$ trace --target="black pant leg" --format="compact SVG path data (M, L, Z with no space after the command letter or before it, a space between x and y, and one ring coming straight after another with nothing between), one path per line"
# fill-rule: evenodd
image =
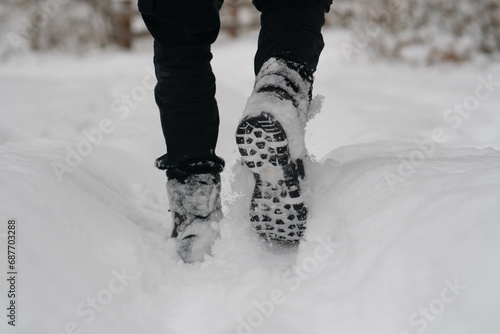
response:
M261 13L261 29L258 44L258 50L255 57L255 74L258 73L264 62L273 57L277 57L292 63L300 64L299 69L303 77L312 80L312 76L316 69L324 43L321 33L321 29L325 22L324 13L329 11L332 0L253 0L254 4Z
M154 47L154 60L156 76L158 81L155 90L155 98L160 111L161 122L167 148L167 153L160 165L169 172L169 169L182 169L188 165L199 162L207 162L206 169L196 170L200 172L209 172L215 169L220 170L224 163L214 154L218 135L219 117L217 103L215 99L215 79L210 63L212 56L210 49L212 44L216 39L220 28L219 11L222 1L202 0L140 0L139 5L145 23L155 40Z

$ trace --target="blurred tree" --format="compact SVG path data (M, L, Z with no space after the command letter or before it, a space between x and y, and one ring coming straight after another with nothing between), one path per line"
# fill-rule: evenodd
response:
M101 47L115 44L129 49L132 44L132 20L136 12L131 0L11 0L7 2L2 2L0 6L0 29L5 33L0 41L0 54L14 53L28 49L35 50L61 49L67 51L79 52L94 47Z
M470 59L474 56L480 54L497 59L500 55L500 0L495 0L335 0L328 20L331 25L349 28L354 32L351 43L344 45L347 51L355 54L367 50L374 56L390 59L404 59L416 62L425 62L429 64L443 61L462 62Z
M463 62L477 55L482 55L496 59L500 58L500 0L335 0L327 19L329 26L347 28L354 32L350 42L340 46L355 55L367 51L373 56L396 60L405 60L430 64L443 61ZM131 48L134 37L141 33L134 31L134 22L141 22L136 9L136 0L1 0L0 5L0 47L0 56L21 51L58 49L80 52L90 48L116 45L127 49ZM245 29L259 27L259 14L253 7L250 0L226 0L221 12L222 29L235 36Z
M0 56L30 50L47 50L56 49L75 52L81 52L90 48L117 45L127 49L131 48L135 36L143 35L147 30L137 32L133 30L135 21L142 22L136 7L136 0L7 0L0 3L0 30L7 33L0 35ZM245 28L258 26L258 13L251 4L251 0L227 0L221 12L222 29L228 31L231 36L235 36Z
M251 0L226 0L221 10L221 27L223 31L227 31L231 37L237 37L242 31L258 27L260 22L259 17L259 13L253 6Z

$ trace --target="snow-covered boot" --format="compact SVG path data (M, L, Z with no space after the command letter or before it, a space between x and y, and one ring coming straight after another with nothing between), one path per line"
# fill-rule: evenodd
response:
M220 191L221 191L220 174L194 174L181 181L174 179L167 180L167 191L174 223L174 227L172 233L172 237L177 239L177 252L182 259L187 263L199 262L204 260L205 255L211 255L212 247L215 242L219 237L219 228L218 223L222 217Z
M244 163L254 174L256 183L250 208L250 219L259 236L265 239L292 242L299 242L304 234L308 212L304 197L303 185L304 173L303 160L307 154L304 141L306 117L310 101L312 78L304 78L299 72L301 68L298 64L290 64L280 59L272 58L265 63L257 75L253 92L248 101L242 118L236 131L236 141Z

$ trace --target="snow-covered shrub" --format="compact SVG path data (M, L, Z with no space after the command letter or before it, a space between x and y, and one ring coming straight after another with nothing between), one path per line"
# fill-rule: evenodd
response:
M478 54L482 54L496 58L500 56L500 0L494 0L336 0L332 8L332 12L329 16L329 22L334 25L353 29L354 35L350 44L342 46L348 54L359 54L361 50L367 50L373 55L390 59L401 59L419 62L434 63L443 61L460 62L466 61Z
M115 43L119 34L117 30L117 25L116 1L102 0L42 0L38 1L28 0L11 0L0 5L0 29L3 33L0 38L0 57L24 52L28 50L44 50L61 49L66 51L79 52L92 47L99 47Z

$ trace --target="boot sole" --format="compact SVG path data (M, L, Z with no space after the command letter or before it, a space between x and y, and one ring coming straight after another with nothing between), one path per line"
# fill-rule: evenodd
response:
M299 242L304 235L308 211L301 193L300 180L304 178L304 169L302 160L291 161L287 137L281 125L271 114L262 111L261 115L248 117L242 120L237 129L236 140L240 153L244 162L254 175L255 179L255 187L252 198L250 210L250 220L258 235L267 240L277 240L287 242Z

